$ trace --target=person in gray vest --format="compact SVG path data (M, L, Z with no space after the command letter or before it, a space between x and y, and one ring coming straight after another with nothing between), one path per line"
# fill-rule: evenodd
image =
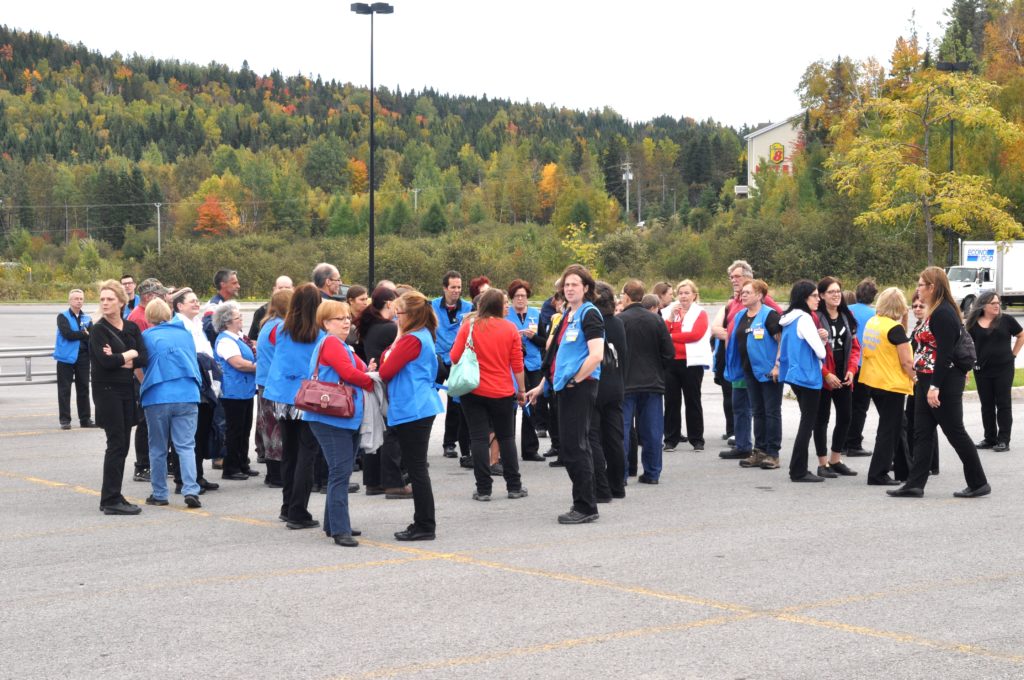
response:
M89 360L88 343L91 318L82 311L84 304L84 292L80 289L74 289L69 292L69 309L57 315L57 330L53 357L57 363L58 405L60 427L64 430L71 430L71 419L70 402L72 382L75 386L78 418L83 428L95 427L91 417L91 409L89 389Z

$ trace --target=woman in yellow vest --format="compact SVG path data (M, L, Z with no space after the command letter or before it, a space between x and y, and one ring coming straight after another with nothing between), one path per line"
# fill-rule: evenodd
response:
M899 485L888 475L899 440L903 433L902 423L905 397L912 394L916 379L910 342L904 326L908 309L903 293L898 288L890 287L881 293L876 304L876 315L867 322L864 333L863 359L860 382L871 389L871 397L880 418L867 478L868 485Z

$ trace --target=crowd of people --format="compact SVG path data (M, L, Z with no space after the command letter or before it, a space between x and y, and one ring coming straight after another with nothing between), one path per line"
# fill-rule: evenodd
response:
M494 477L503 478L508 499L527 498L519 459L567 469L573 505L556 519L564 525L597 521L600 505L624 498L630 477L643 484L659 485L664 454L688 443L697 453L706 447L702 386L707 371L721 389L728 447L718 454L746 469L778 470L782 465L784 385L795 395L800 415L788 461L789 480L802 483L858 476L843 457L871 456L865 483L886 487L892 497L921 497L930 475L938 473L938 427L961 459L967 484L957 497L979 497L991 491L977 450L1009 451L1014 359L1024 345L1024 331L993 293L983 293L963 321L942 268L925 268L909 306L898 287L879 292L873 280L865 278L851 293L833 276L793 283L784 310L744 260L727 268L733 295L712 319L694 281L647 286L634 278L617 293L579 264L568 265L539 309L528 305L535 290L522 278L499 290L485 276L472 279L465 300L461 273L448 270L440 280L442 294L432 300L410 287L382 280L372 291L353 285L343 292L338 268L321 262L303 286L282 275L244 334L237 272L220 269L212 279L217 292L204 307L193 290L126 276L100 283L97 320L84 313L84 291L70 291L68 310L58 315L56 343L60 427L71 429L70 389L75 386L81 427L103 427L106 437L100 510L114 516L142 512L122 495L124 468L135 428L135 481L150 482L149 506L169 504L168 473L188 508L201 508L200 496L220 487L207 479L206 462L229 484L260 477L255 464L265 464L264 485L281 490L280 520L294 530L320 527L339 546L359 545L349 514L348 495L360 491L351 474L361 468L366 495L413 500L413 520L394 537L405 542L436 538L436 518L427 457L434 420L443 413L442 455L474 470L473 500L488 503L494 494ZM964 427L963 396L967 373L974 370L985 436L975 444ZM298 397L311 384L341 385L352 399L341 412L317 408ZM872 402L879 416L872 452L863 449L865 417ZM314 492L326 494L322 525L308 509ZM540 439L551 443L541 455Z

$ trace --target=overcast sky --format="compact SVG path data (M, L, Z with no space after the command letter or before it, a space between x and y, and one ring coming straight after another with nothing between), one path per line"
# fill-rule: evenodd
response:
M886 67L897 37L910 34L912 12L920 38L940 36L946 2L918 0L862 0L851 2L735 0L728 2L529 0L507 3L460 0L393 0L394 14L375 17L375 84L408 91L428 86L442 92L536 102L584 110L610 107L633 122L663 115L717 120L734 126L779 120L800 110L794 91L805 68L813 61L845 55L859 60L873 55ZM109 55L115 51L208 64L212 60L237 69L246 58L254 72L265 74L276 68L286 75L302 74L368 85L370 18L350 12L350 3L301 0L245 3L185 0L147 3L118 0L95 2L57 0L48 2L5 2L0 21L13 28L51 33Z

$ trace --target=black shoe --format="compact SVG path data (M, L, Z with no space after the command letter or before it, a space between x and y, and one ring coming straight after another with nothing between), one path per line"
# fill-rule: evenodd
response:
M249 479L249 475L240 471L235 473L222 474L222 479L238 481L244 481Z
M537 431L536 429L536 436L539 438L548 438L548 434L547 430L542 429L538 429Z
M489 467L489 472L491 476L503 476L504 470L502 463L499 462L494 464Z
M179 496L182 492L183 484L179 483L175 483L174 493ZM206 489L200 484L200 488L199 495L205 494Z
M145 505L160 506L165 506L169 505L169 501L165 499L158 499L151 495L145 499Z
M960 498L974 498L989 495L991 492L991 486L987 483L973 490L968 487L961 491L954 492L953 496Z
M459 461L460 463L460 467L470 469L474 468L472 457L470 456L462 456Z
M359 545L358 541L349 534L341 534L333 536L334 544L345 547L356 547Z
M626 496L625 490L617 493L615 492L612 493L612 498L615 499L624 499Z
M204 477L196 481L203 491L211 491L219 489L219 484L207 481Z
M256 470L250 469L244 471L244 475L245 474L250 477L256 477L260 476L260 472Z
M665 442L663 447L663 451L668 452L672 452L676 450L678 443L672 442Z
M849 468L844 462L839 462L837 463L830 463L829 467L836 473L842 476L857 476L858 472Z
M257 464L266 464L267 461L264 455L262 455L258 454L256 460Z
M288 522L288 518L286 514L282 513L283 514L279 514L278 519L283 522Z
M734 433L724 433L721 437L722 440L729 440L729 439L734 437Z
M184 497L184 501L187 507L195 509L196 508L200 508L202 504L199 499L198 496L189 494Z
M472 499L476 501L487 502L491 501L491 496L489 493L473 492Z
M848 457L870 457L873 453L860 447L856 447L854 448L849 448L844 451L844 455Z
M397 541L418 541L435 540L436 536L434 532L425 531L414 526L402 531L395 532L394 536Z
M659 480L649 476L645 474L639 475L638 481L643 484L655 485L659 484Z
M1005 452L1009 451L1010 447L1008 442L999 442L993 446L992 450L995 452Z
M718 456L723 459L744 459L751 456L752 451L742 451L734 447L730 447L729 449L721 450Z
M797 478L791 478L792 482L800 483L804 483L823 482L824 478L812 473L808 471L805 475Z
M558 523L563 524L579 524L592 522L600 518L598 513L590 514L581 513L575 509L572 509L568 512L558 516Z
M456 458L457 456L456 449L454 445L447 445L443 447L443 456L446 458Z
M133 481L138 482L151 482L151 477L149 470L136 470L133 476Z
M888 486L900 486L902 483L887 476L880 479L868 479L867 482L868 485Z
M613 498L611 497L597 497L596 502L600 504L607 504L612 502Z
M557 457L559 452L557 448L548 448L550 449L543 454L544 458Z
M516 490L509 490L507 493L507 497L510 499L519 499L524 498L528 496L528 490L524 487Z
M265 478L264 482L265 486L272 488L283 488L283 482L269 479L271 478Z
M141 513L142 509L138 506L123 500L120 502L104 506L100 506L101 511L107 515L137 515Z
M727 445L731 447L735 447L735 437L734 435L730 435L727 439Z
M690 442L695 452L699 451L703 451L705 448L705 442L701 440L696 441L692 440Z
M382 495L386 492L383 487L375 486L365 486L365 495L369 496Z
M536 453L528 454L523 456L523 461L538 462L542 462L546 459L544 457Z
M837 478L838 474L830 469L829 465L823 466L819 465L817 471L817 476L824 478Z
M551 461L548 463L550 467L565 467L565 465L560 459L556 459L556 460Z
M361 487L359 483L355 482L350 482L348 488L348 493L356 493L360 491ZM326 493L326 486L325 491Z
M362 534L361 530L355 529L354 528L350 529L351 536L361 536Z
M61 423L60 425L60 429L63 430L71 430L72 428L71 424L69 423Z
M887 495L894 497L900 497L923 498L923 488L914 488L903 486L899 488L886 491Z
M983 439L975 443L976 448L980 450L991 449L995 447L997 443L986 439Z
M91 418L80 422L80 427L85 428L96 428L97 426L95 422Z
M304 519L306 520L292 521L288 521L286 525L288 529L296 530L320 527L320 522L314 519Z

